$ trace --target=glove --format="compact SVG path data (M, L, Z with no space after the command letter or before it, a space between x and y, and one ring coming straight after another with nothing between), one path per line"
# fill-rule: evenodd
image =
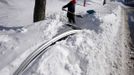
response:
M66 9L62 8L63 11L66 11L64 10Z

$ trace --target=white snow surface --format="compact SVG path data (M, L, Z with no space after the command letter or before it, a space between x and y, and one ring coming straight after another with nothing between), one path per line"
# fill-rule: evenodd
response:
M78 3L76 6L76 14L79 14L83 16L83 18L77 18L76 16L76 23L79 27L83 28L82 32L75 35L70 36L66 39L58 42L52 46L48 48L48 50L40 59L36 60L30 68L26 71L25 71L23 75L125 75L127 74L126 69L126 61L124 60L126 57L124 50L126 50L125 45L127 41L124 39L128 39L124 36L128 34L123 32L125 28L124 27L122 19L123 18L121 6L115 3L111 3L107 4L104 6L102 6L102 0L86 0L88 1L86 7L80 6L83 5L82 0L78 0L79 5ZM43 21L36 23L32 24L32 18L33 12L32 12L34 4L34 0L24 0L20 1L16 0L1 0L0 3L0 10L3 10L0 14L0 61L1 59L0 66L0 75L12 75L13 73L18 67L25 58L43 43L46 42L51 39L55 36L65 31L70 30L70 28L64 25L67 21L66 14L67 13L61 10L62 6L66 4L70 0L48 0L47 3L47 19ZM96 13L92 15L87 14L86 11L90 9L92 9L96 11Z
M32 20L33 16L32 18L33 14L33 7L34 3L33 0L24 0L20 1L16 0L0 0L0 25L7 26L22 26L27 25L32 23L33 19Z

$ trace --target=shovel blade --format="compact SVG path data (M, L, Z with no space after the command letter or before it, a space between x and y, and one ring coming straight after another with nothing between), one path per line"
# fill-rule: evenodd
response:
M94 14L96 12L93 10L88 10L87 13L90 14Z

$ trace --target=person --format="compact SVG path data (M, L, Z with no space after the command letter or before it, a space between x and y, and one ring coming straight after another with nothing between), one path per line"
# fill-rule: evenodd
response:
M65 10L65 8L68 8L67 12L68 22L71 23L75 24L75 6L76 0L71 0L69 3L62 7L62 10Z

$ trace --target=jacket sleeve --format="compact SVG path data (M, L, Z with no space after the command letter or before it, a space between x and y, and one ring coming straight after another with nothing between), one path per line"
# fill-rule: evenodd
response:
M67 8L70 4L69 2L68 4L62 7L62 9Z

